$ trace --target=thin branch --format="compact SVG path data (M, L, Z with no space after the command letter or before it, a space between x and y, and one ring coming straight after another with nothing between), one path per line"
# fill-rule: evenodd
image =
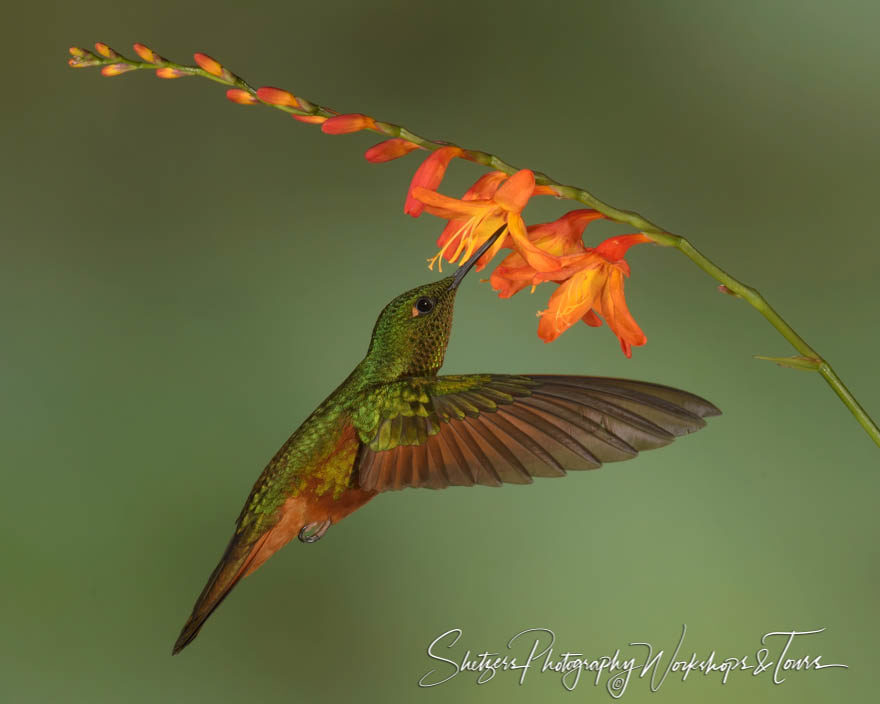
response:
M545 174L535 172L536 184L551 186L561 197L579 202L602 213L607 219L635 227L660 245L676 248L710 276L722 284L721 290L744 300L761 313L801 356L790 358L776 358L760 357L784 366L818 372L826 381L876 444L880 447L880 429L855 398L833 369L774 309L758 291L736 279L701 253L688 239L670 232L651 222L636 212L615 208L584 189L559 183ZM195 54L198 67L170 62L143 45L135 45L135 50L143 60L139 61L127 58L103 44L95 44L100 56L79 47L71 47L69 64L74 67L103 66L105 75L115 75L132 70L151 69L164 78L199 76L230 87L226 97L241 104L263 104L288 113L306 122L318 123L339 115L337 111L278 89L262 89L263 95L273 95L272 102L261 98L261 92L205 54ZM389 137L403 139L427 151L458 144L427 139L399 125L366 118L363 128ZM508 174L518 172L518 168L487 152L461 148L463 158Z

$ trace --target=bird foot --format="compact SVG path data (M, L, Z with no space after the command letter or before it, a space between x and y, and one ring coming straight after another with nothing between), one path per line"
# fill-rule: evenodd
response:
M298 535L298 539L304 543L314 543L324 536L332 523L330 519L320 522L315 522L307 524L301 529Z

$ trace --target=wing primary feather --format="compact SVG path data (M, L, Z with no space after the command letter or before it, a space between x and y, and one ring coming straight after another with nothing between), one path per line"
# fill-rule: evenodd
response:
M435 436L437 439L442 453L450 455L453 459L459 472L466 481L465 485L472 486L476 481L476 474L471 471L470 463L466 459L462 450L458 443L453 429L450 428L445 434Z
M559 471L562 475L566 473L561 464L544 448L538 442L523 431L519 429L503 416L500 412L490 414L483 415L485 422L490 423L496 426L509 437L520 445L543 463Z
M477 441L470 433L466 424L451 422L450 427L455 434L462 439L465 445L477 461L477 470L482 469L487 478L492 481L485 482L479 481L477 472L474 472L475 482L492 486L501 486L502 481L500 476L489 459L480 447Z
M436 436L432 436L428 440L425 445L429 463L428 472L432 479L432 483L428 485L434 488L445 488L453 483L450 479L446 461L443 455L440 438Z
M412 485L413 472L412 451L412 446L408 445L403 445L397 448L396 469L393 489L399 490Z
M536 392L528 401L529 405L540 407L579 427L595 438L627 454L634 456L638 454L638 450L621 438L594 420L576 412L552 396ZM665 438L671 435L661 429L657 428Z
M551 377L553 383L589 392L598 393L629 400L663 411L684 421L697 422L701 428L705 423L701 417L682 406L671 402L663 398L616 383L616 380L587 377L580 379L579 377Z
M548 420L538 415L531 409L522 404L515 404L505 407L505 412L510 413L524 422L537 428L546 435L554 440L583 459L597 467L601 467L601 462L585 447L570 435Z
M412 447L413 480L414 480L413 486L420 487L428 486L432 484L432 477L428 467L427 446L423 443Z
M531 483L533 480L531 475L523 464L510 449L493 430L488 421L488 414L484 414L478 419L472 422L472 426L480 428L479 438L485 440L506 463L513 471L520 481L512 478L508 479L512 483Z
M672 439L674 434L647 418L638 414L631 410L615 404L607 400L575 387L545 386L534 394L538 396L551 397L573 402L581 406L592 409L598 413L612 418L659 438ZM697 421L701 420L695 417Z
M394 471L396 463L396 453L393 451L382 452L384 456L381 469L381 470L377 477L377 487L390 487L394 476Z
M579 386L608 389L619 389L623 388L649 395L654 398L661 398L700 417L708 417L720 415L721 411L714 404L695 394L672 387L655 383L608 377L584 377L560 375L533 375L537 381L555 381Z

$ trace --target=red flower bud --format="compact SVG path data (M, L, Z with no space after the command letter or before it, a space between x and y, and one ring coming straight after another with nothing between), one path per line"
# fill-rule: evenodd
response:
M295 119L301 122L309 124L321 124L325 122L328 118L323 116L317 115L302 115L292 114L291 116Z
M116 76L136 69L136 67L123 63L119 63L117 64L112 64L104 66L101 71L104 76Z
M195 53L194 58L197 64L205 71L217 77L230 81L234 79L231 73L213 58L205 54L199 53Z
M192 75L192 74L170 67L164 67L156 70L156 76L165 79L173 79Z
M380 163L389 161L403 156L420 147L417 144L400 138L392 138L379 143L368 149L365 153L365 158L372 163Z
M252 94L247 91L239 89L228 89L225 96L231 101L241 105L252 105L257 103L259 101Z
M375 127L375 123L374 118L358 113L340 115L329 118L322 125L322 131L327 134L345 134Z
M106 44L99 42L95 43L95 47L98 53L103 57L113 59L120 58L120 55Z
M424 204L413 196L413 189L419 187L429 190L436 190L440 184L452 158L461 156L462 152L461 148L448 146L439 148L430 154L418 168L412 179L405 203L404 212L414 217L418 217L424 209Z
M132 46L134 50L143 61L156 64L165 63L166 60L151 49L143 44L136 43Z
M295 108L299 109L299 104L295 96L287 91L278 88L265 86L258 89L257 96L260 100L268 104Z

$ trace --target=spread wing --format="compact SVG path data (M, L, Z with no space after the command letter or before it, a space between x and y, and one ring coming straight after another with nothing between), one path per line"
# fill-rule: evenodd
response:
M361 488L378 491L416 487L439 488L477 484L495 486L507 483L531 483L534 477L564 476L567 470L595 469L604 463L630 459L640 451L664 446L677 437L705 427L704 417L721 414L713 404L691 393L656 384L604 377L536 375L490 375L486 374L405 379L378 392L370 413L357 424L363 444L358 461L358 480Z

